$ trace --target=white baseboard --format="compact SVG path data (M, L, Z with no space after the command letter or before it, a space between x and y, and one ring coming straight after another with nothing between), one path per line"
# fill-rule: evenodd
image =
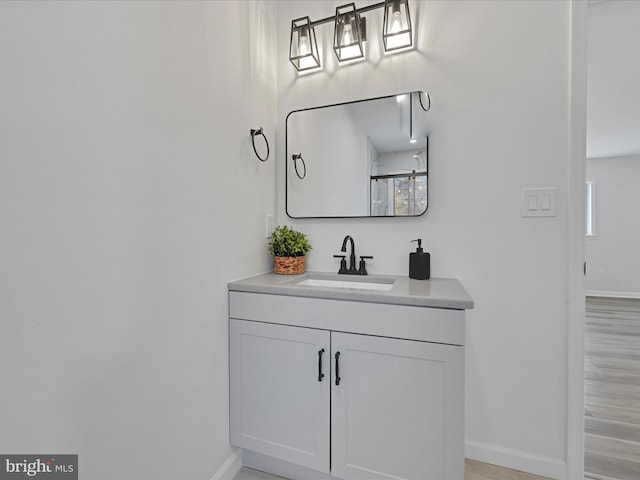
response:
M501 447L468 440L465 443L465 457L482 462L500 466L557 480L567 480L567 466L566 461Z
M593 290L589 290L585 292L586 296L606 297L621 298L627 298L640 299L640 292L625 292L613 291Z
M552 458L467 440L465 444L465 457L475 460L557 480L567 480L567 465L565 461ZM235 449L210 480L232 480L243 465L243 449ZM274 468L275 462L294 468L285 462L278 461L248 451L251 455L248 459L247 465L260 470L282 475L287 474L291 475L293 471ZM316 476L323 475L315 472ZM300 478L306 478L303 474ZM268 464L263 462L272 462Z
M232 480L241 468L242 466L242 449L235 449L229 456L218 470L213 475L210 480Z

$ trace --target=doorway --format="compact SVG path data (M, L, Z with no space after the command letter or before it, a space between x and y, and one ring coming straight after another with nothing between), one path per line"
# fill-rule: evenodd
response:
M585 240L585 256L587 260L584 375L585 394L584 399L585 474L590 478L623 480L640 479L640 352L640 257L635 253L640 227L640 196L637 186L640 176L640 140L637 129L640 124L640 97L635 93L640 79L640 66L633 59L637 58L636 46L640 41L640 1L598 1L589 1L588 15L587 134L586 177L591 181L590 198L594 214L586 219L590 230Z

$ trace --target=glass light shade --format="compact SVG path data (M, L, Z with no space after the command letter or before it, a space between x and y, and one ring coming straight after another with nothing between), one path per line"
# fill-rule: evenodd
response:
M313 29L309 17L307 16L292 21L290 44L290 61L298 71L303 71L318 68L320 67L320 62L314 27Z
M334 31L334 50L337 57L340 62L364 58L364 52L363 43L366 39L365 28L365 19L361 17L357 11L354 3L350 3L336 8Z
M386 53L392 52L396 50L412 48L413 44L413 36L409 9L408 4L408 0L385 0L384 10L383 33L383 39L384 49Z

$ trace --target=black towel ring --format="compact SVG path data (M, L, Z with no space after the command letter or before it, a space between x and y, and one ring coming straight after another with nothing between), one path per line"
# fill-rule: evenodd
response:
M266 137L263 132L263 128L261 127L257 129L251 129L250 132L252 139L252 144L254 152L260 161L265 162L268 160L270 151L268 141ZM255 136L262 136L265 142L267 150L266 156L263 159L259 154L255 145Z
M296 174L300 179L304 179L306 176L306 165L301 153L297 154L292 154L292 159L294 163L294 167ZM300 160L302 164L303 168L303 172L301 175L298 169L298 160Z
M430 96L428 92L418 92L419 101L422 109L425 111L429 111L431 107L431 101ZM428 103L428 105L426 109L425 107L422 100L422 93L425 93L427 97Z

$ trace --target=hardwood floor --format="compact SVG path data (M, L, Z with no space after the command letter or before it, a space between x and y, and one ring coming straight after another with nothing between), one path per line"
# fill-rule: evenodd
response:
M282 480L283 477L276 476L243 466L238 473L234 476L233 480Z
M465 459L465 480L550 480L545 477L540 476L513 470L468 459Z
M544 477L534 475L476 461L467 459L465 462L465 480L549 480ZM245 467L243 467L233 480L285 480L281 477L275 476Z
M594 297L587 297L586 306L585 341L585 473L595 479L640 480L640 299L625 299Z

